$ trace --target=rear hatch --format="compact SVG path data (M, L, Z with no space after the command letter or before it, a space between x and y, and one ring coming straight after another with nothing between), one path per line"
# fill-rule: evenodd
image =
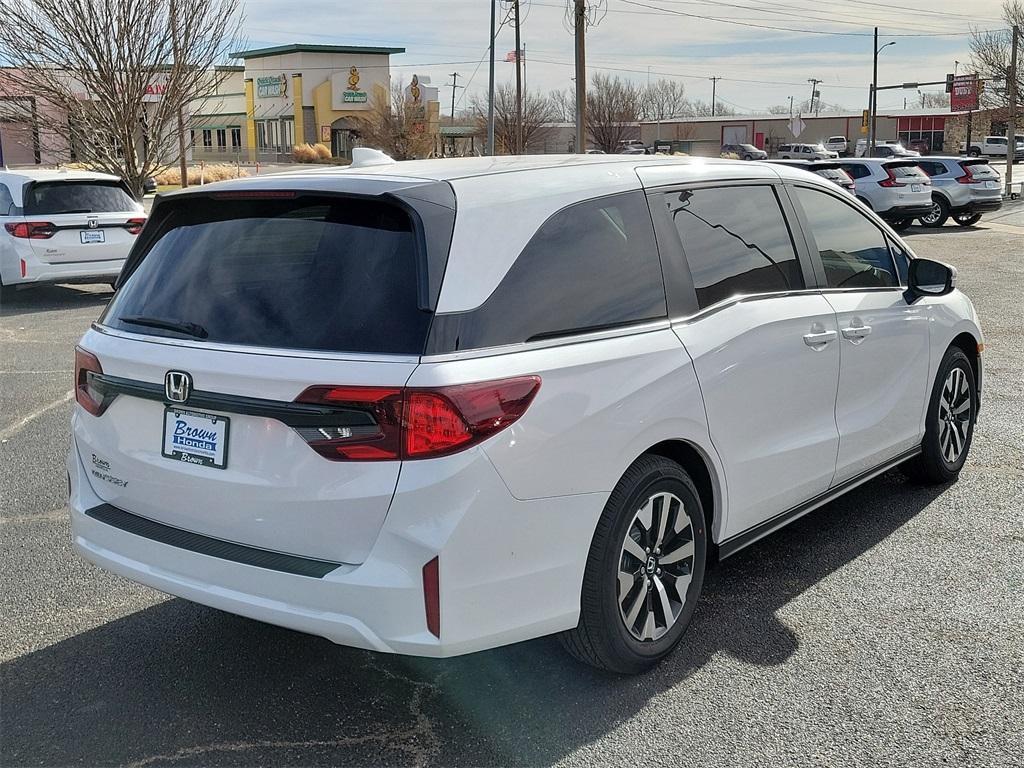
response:
M41 261L52 264L81 263L125 259L145 220L143 209L131 195L124 184L116 180L69 179L32 182L25 190L24 215L26 221L32 223L33 236L30 241L35 255Z
M897 190L897 204L901 206L928 206L931 202L931 179L918 165L916 160L892 160L883 162L883 169L888 173L888 179L879 182L881 186L893 187Z
M958 161L965 174L956 180L968 184L973 200L1000 200L1002 195L1001 178L998 172L990 166L986 158L979 158L975 159L965 159Z
M359 564L366 557L383 522L398 480L400 464L392 440L391 393L406 385L423 349L444 261L432 265L426 243L449 237L455 209L416 200L431 216L421 216L397 196L355 196L320 191L244 189L234 192L189 194L158 203L144 241L123 270L120 287L98 325L83 340L79 376L85 376L99 416L77 410L75 440L95 493L114 507L189 531L262 549L331 561ZM443 230L437 239L425 227Z

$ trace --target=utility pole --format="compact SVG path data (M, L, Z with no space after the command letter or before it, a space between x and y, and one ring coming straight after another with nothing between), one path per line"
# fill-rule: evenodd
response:
M586 153L586 83L585 50L586 0L574 0L573 19L575 46L575 79L576 101L576 153Z
M449 74L451 75L453 81L450 87L452 87L452 98L451 113L452 123L454 126L455 114L456 92L458 88L464 88L464 86L458 86L457 81L460 75L457 71Z
M489 74L488 108L487 125L487 154L491 156L495 155L494 146L495 128L494 111L495 89L495 42L496 8L497 0L491 0L490 19Z
M719 76L713 76L707 79L712 80L712 89L711 112L711 116L716 116L716 88L718 80L723 79Z
M811 78L806 81L811 83L811 100L810 98L808 113L814 112L815 100L815 95L817 92L817 85L823 81L821 79Z
M793 116L793 114L794 96L793 98L792 94L789 98L789 114L791 120Z
M184 131L183 105L179 104L177 111L178 144L179 150L179 167L182 189L188 186L185 136ZM177 78L181 66L176 6L175 1L171 0L169 11L172 30L172 44L174 63L173 75ZM173 86L177 89L179 83L175 82Z
M1018 57L1019 39L1021 35L1020 27L1016 25L1012 29L1011 54L1010 63L1007 75L1008 94L1009 98L1007 145L1006 186L1005 195L1010 195L1012 189L1013 175L1013 168L1016 157L1016 129L1017 125L1016 118L1018 96L1017 87Z
M516 154L523 154L522 93L521 45L520 14L520 0L513 0L514 23L515 35L516 92Z

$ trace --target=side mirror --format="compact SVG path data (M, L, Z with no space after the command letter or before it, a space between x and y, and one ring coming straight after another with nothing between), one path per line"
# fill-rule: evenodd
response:
M942 296L948 294L955 288L957 272L955 268L942 262L921 258L910 259L908 275L908 292L910 301L921 296Z

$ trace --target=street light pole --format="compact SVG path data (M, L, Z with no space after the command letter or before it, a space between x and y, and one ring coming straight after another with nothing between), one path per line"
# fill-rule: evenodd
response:
M1018 61L1018 50L1021 33L1020 26L1014 25L1011 31L1011 56L1009 68L1007 74L1007 89L1009 98L1007 142L1007 160L1005 176L1006 186L1006 194L1010 195L1012 191L1013 175L1013 168L1016 158L1017 103L1019 96L1017 89Z
M495 43L496 6L497 0L491 0L490 19L489 74L488 108L487 123L487 154L491 156L495 155L495 121L494 112L495 90L495 53L494 49Z
M585 41L586 7L585 0L574 0L573 19L575 46L576 133L576 153L586 153L586 83L585 60Z
M865 154L865 156L869 157L873 156L876 138L877 116L878 65L878 56L881 51L888 46L895 45L895 41L891 41L879 47L878 44L878 28L874 27L873 60L873 70L870 101L869 105L870 117L868 143Z

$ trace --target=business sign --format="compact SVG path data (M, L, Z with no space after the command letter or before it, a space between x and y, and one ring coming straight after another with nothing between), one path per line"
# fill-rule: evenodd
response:
M952 112L963 111L972 111L978 109L979 80L977 74L955 75L952 82L952 89L950 93L950 108Z
M260 77L256 78L256 92L257 98L270 98L287 97L287 76L283 73L279 75Z
M365 104L368 100L368 95L366 91L359 89L360 74L357 67L351 66L347 82L347 87L342 94L342 102L345 104Z
M320 125L320 141L323 143L331 143L331 125Z

